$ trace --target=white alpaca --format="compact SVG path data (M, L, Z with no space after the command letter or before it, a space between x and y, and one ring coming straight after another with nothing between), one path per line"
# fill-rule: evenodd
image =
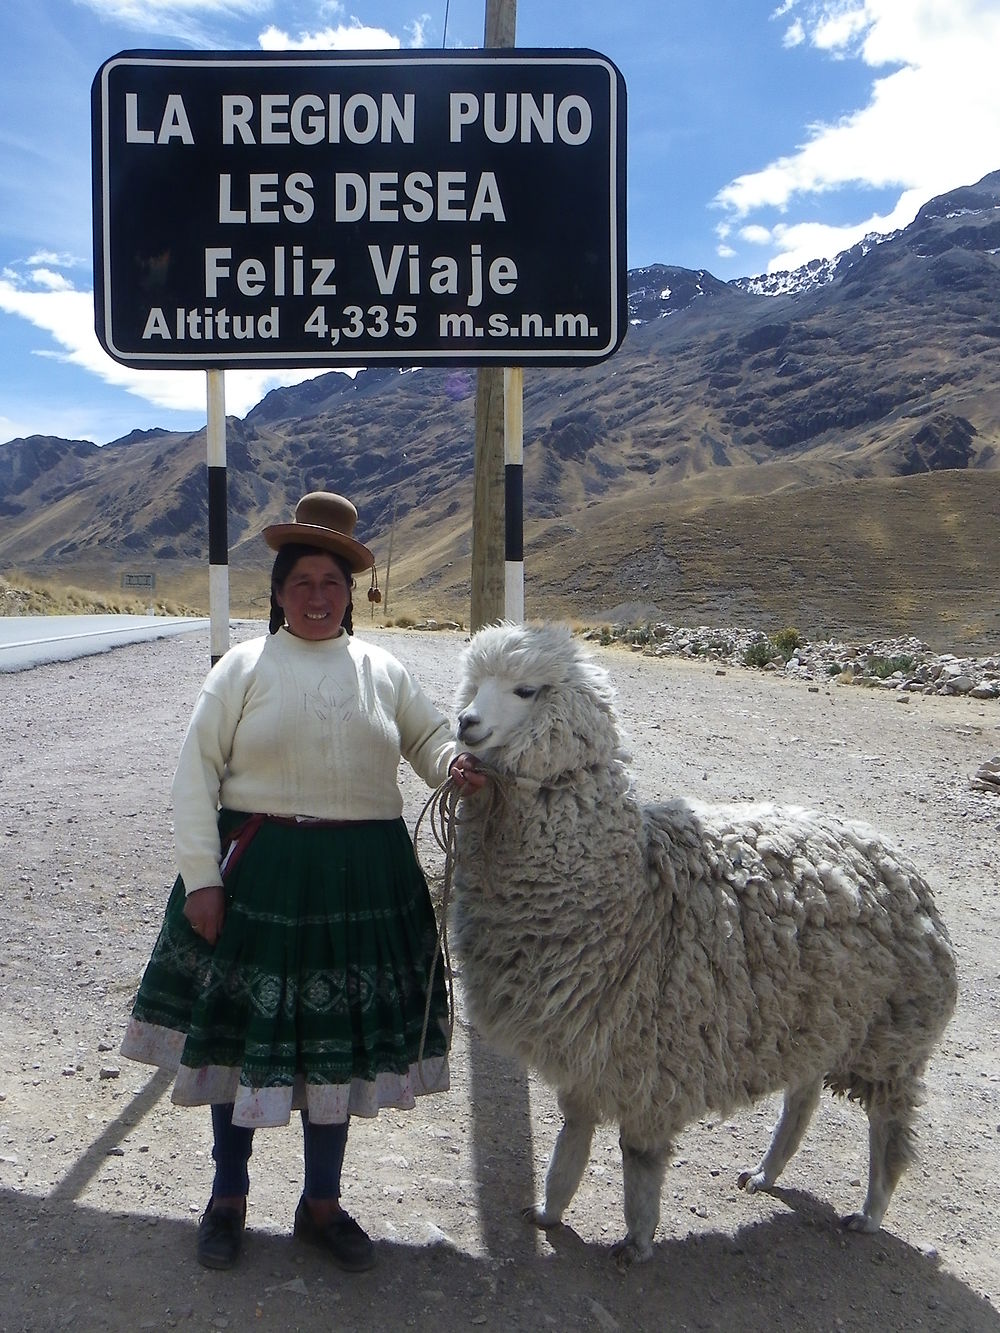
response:
M862 1104L869 1118L870 1171L864 1208L844 1220L850 1230L876 1231L908 1160L923 1069L954 1008L956 985L953 951L927 885L914 866L865 826L776 805L711 806L681 799L642 807L634 796L620 745L609 679L563 628L498 626L479 631L465 651L458 699L460 743L496 772L489 787L462 802L456 828L455 941L472 1018L489 1042L537 1071L557 1090L564 1121L548 1168L544 1202L528 1212L542 1228L559 1223L583 1176L596 1124L618 1122L623 1162L626 1235L613 1249L621 1266L650 1256L665 1167L682 1126L707 1113L723 1115L781 1089L785 1106L761 1164L738 1177L748 1191L771 1187L800 1142L824 1084Z

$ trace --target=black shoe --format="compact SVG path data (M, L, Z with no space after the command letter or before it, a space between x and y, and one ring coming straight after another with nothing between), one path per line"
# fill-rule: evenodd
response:
M376 1262L374 1245L369 1237L355 1220L342 1210L335 1214L331 1221L323 1225L316 1223L303 1195L295 1212L293 1235L297 1238L324 1247L337 1266L346 1271L359 1272L372 1268Z
M237 1260L241 1249L246 1217L246 1204L245 1200L241 1210L230 1208L215 1208L211 1199L199 1223L197 1243L197 1260L203 1266L214 1269L227 1269L233 1267Z

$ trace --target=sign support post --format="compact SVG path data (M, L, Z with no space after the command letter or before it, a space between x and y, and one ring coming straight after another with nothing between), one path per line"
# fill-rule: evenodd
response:
M229 585L226 432L224 371L217 369L207 370L207 432L209 583L210 634L211 665L215 664L229 648Z
M506 619L519 624L524 621L523 491L523 367L507 367L503 371L504 398L505 590L504 614Z

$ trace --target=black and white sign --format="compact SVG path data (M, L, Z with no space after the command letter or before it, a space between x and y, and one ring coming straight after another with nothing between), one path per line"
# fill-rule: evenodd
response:
M155 587L155 574L148 572L139 573L135 572L126 572L121 575L121 589L128 591L153 591Z
M95 78L92 95L96 329L102 345L113 358L134 368L281 367L348 364L584 364L612 355L627 328L625 233L625 86L611 61L591 50L516 50L483 52L215 53L124 52L105 62Z

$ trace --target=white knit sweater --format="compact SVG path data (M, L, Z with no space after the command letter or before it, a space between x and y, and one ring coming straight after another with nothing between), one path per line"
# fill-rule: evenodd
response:
M282 631L232 647L211 670L199 695L180 754L172 788L178 866L187 891L221 883L217 813L219 805L240 811L329 819L394 819L402 813L402 799L396 775L401 754L432 788L442 782L457 750L449 722L432 704L401 663L384 650L343 634L334 640L307 641Z

